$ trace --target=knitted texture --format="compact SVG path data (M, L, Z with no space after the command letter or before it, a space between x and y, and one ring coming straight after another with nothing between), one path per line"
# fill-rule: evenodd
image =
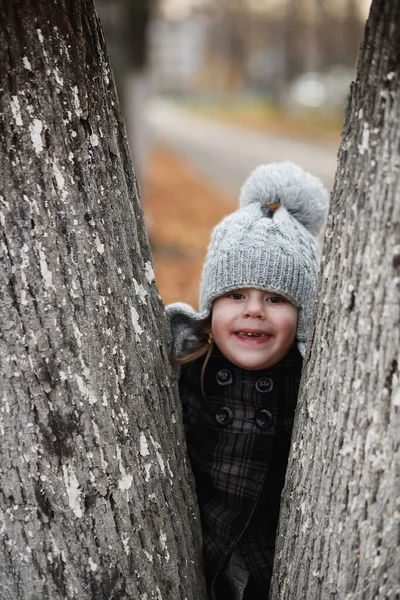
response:
M278 198L282 200L287 211L308 229L313 235L317 236L325 222L327 206L327 193L320 180L289 161L282 163L274 163L257 167L243 185L240 196L240 206L243 207L251 203L268 205Z
M299 314L296 337L300 352L303 356L315 297L317 274L317 251L315 237L323 226L327 209L328 195L320 180L290 162L265 165L256 168L244 184L240 196L240 209L223 219L214 229L202 273L200 288L200 313L195 313L191 307L181 304L167 307L167 315L174 316L175 325L179 314L182 318L182 335L190 320L204 318L209 315L214 300L226 292L242 288L250 287L279 293L299 308ZM267 205L281 202L274 214L269 210Z

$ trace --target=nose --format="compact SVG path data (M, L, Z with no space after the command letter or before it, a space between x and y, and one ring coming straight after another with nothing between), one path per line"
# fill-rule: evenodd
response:
M244 307L244 316L247 317L256 318L264 320L265 318L265 305L262 299L254 296L253 297L249 297Z

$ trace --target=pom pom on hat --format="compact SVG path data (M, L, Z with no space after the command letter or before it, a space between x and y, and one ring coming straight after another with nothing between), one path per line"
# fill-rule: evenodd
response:
M328 204L328 194L321 181L314 176L306 172L298 166L290 162L283 162L258 166L243 184L240 195L240 208L244 208L250 204L257 203L263 206L279 203L314 236L318 235L325 221Z

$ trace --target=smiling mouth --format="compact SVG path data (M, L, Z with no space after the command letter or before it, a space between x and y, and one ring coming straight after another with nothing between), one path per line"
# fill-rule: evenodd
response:
M258 332L254 332L238 331L237 334L239 337L250 338L267 338L271 337L269 334L265 333Z

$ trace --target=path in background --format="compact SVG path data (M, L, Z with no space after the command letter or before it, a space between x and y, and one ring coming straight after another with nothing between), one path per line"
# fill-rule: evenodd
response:
M197 308L200 276L202 267L212 228L225 216L236 209L238 199L227 195L216 188L208 185L197 173L188 161L160 144L152 148L144 183L145 196L143 204L155 265L156 282L164 304L179 301L186 302Z
M324 144L321 140L307 141L287 138L287 127L284 135L269 134L264 131L256 131L243 127L208 119L197 114L189 112L167 101L155 98L147 103L147 120L150 130L150 139L162 143L176 151L189 160L207 180L219 186L229 194L237 195L244 181L256 166L270 162L293 161L304 169L321 178L328 190L332 189L336 166L337 146Z

